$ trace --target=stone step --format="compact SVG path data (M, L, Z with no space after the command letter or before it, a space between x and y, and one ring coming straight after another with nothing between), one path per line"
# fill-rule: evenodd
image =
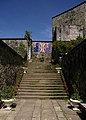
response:
M46 71L48 70L44 71L46 70L42 71L42 70L37 71L39 70L35 71L30 71L30 73L56 73L52 71Z
M35 87L29 86L30 87L20 86L19 89L23 90L21 89L26 90L24 89L33 90L64 90L65 89L63 85L63 87L60 86L60 87L55 86L57 87L46 87L48 86L44 87L46 86L40 86L42 87L38 86L40 87L34 86Z
M21 83L23 82L27 82L25 83L30 82L51 82L49 83L56 82L62 82L63 84L63 80L59 79L23 79L22 78Z
M50 64L51 63L40 62L31 62L33 63L29 63L27 71L26 75L25 73L22 79L19 87L18 90L16 97L16 98L21 99L31 99L29 98L34 99L62 99L67 98L67 94L62 80L60 74L58 74L54 68L55 67Z
M41 70L42 72L43 70L48 71L49 70L49 71L54 71L52 68L47 68L42 66L42 67L39 67L40 68L36 67L36 65L35 66L31 66L31 69L30 69L30 66L29 67L28 70L33 70L34 71L34 70L37 71L37 70ZM56 70L55 71L56 71Z
M52 76L56 75L57 77L57 73L48 73L50 72L46 73L43 72L43 73L38 74L40 73L34 73L34 76L35 75L52 75ZM32 76L33 73L29 72L28 73L29 76L31 74Z
M36 95L33 96L21 95L17 96L14 97L17 99L67 99L69 97L67 95L63 96L34 96Z
M62 85L64 84L60 81L61 82L55 81L57 82L53 81L54 82L47 81L49 82L45 81L47 82L40 81L36 82L38 81L34 82L36 81L32 82L28 82L30 81L26 82L21 82L20 86L21 85L28 85L26 84L31 85L36 85L37 84L42 85L40 84L46 85L44 84L49 85Z
M37 86L39 87L40 86L65 86L61 83L27 83L29 84L25 83L21 83L20 86L34 86L32 87Z
M60 79L24 79L20 82L64 82Z
M29 77L25 78L25 77L21 80L27 80L25 81L30 80L59 80L57 81L61 80L59 81L63 80L60 78L53 78L45 77L47 78L39 77L40 78L34 77L35 78L31 77Z
M41 84L30 85L26 84L20 84L20 87L23 87L21 86L26 87L63 87L65 85L56 85L48 84L50 85L44 84L45 85Z
M58 77L51 77L51 78L47 76L48 77L42 77L44 76L40 77L35 77L37 76L33 77L25 77L21 79L24 80L44 80L42 79L47 80L61 80L61 77L57 78Z
M27 71L26 75L33 75L33 74L34 73L34 75L38 75L38 76L43 75L48 75L53 76L57 76L57 74L58 73L51 73L53 72L49 73L50 72L45 73L41 72L41 73L32 72ZM58 74L59 77L61 75L59 74Z
M52 92L56 93L60 92L58 93L66 93L66 90L53 90L55 89L51 90L42 90L44 89L40 90L35 90L31 89L33 90L29 89L30 90L26 89L21 89L23 90L19 89L18 88L18 92L31 92L31 93L35 92L39 92L39 93L43 92L48 93L54 93Z
M51 84L47 83L30 83L28 84L20 84L20 86L24 86L28 87L28 86L32 87L36 86L37 87L41 86L39 87L43 86L46 87L44 86L50 87L54 86L53 87L65 86L61 83L56 84L58 83L49 83Z
M46 78L51 79L61 79L61 77L53 76L35 76L37 75L33 76L35 75L29 76L29 75L23 78L26 79L39 79L37 78L42 79L48 79Z
M41 72L43 73L38 74L40 73L34 73L34 75L39 75L37 76L42 75L48 75L53 76L57 76L57 73L51 73L47 72L49 73L45 73ZM29 72L28 71L28 75L33 75L33 73ZM60 75L59 74L59 76L60 76Z
M36 78L30 77L32 78L26 77L25 76L22 80L22 81L27 80L61 80L61 77L57 78L58 77L54 78L48 78L50 77L46 78L38 77L39 78L34 77Z
M66 93L46 93L34 92L35 93L29 92L18 92L17 95L22 95L35 96L33 95L42 96L60 96L58 95L64 96L68 94Z
M49 84L52 85L63 85L63 82L61 81L35 81L37 82L33 81L23 81L19 84L22 85L26 85L24 84L28 85L26 84L31 85L39 84L40 85L41 84L46 85L44 84L49 85Z

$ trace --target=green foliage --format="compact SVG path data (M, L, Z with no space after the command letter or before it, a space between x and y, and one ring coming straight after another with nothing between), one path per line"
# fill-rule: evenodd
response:
M23 64L24 67L28 67L28 61L24 61Z
M21 42L20 43L18 51L19 55L21 55L23 57L25 55L26 51L25 45Z
M19 70L17 74L16 78L15 82L16 81L14 86L12 86L4 85L2 90L1 97L3 99L10 99L15 96L19 85L23 75L23 69L22 69L20 70Z
M13 95L13 91L14 87L12 86L4 86L3 88L2 95L1 95L3 99L11 99Z
M44 57L43 56L39 58L41 63L42 62L44 61Z
M24 36L28 43L28 46L31 46L32 42L30 36L31 38L31 32L25 31L25 36Z
M27 31L25 31L25 37L28 41L30 39L31 33Z
M57 63L59 63L59 57L61 57L66 53L69 51L69 47L68 42L59 41L55 41L53 44L53 46L52 57L54 58L54 62Z
M76 92L72 94L71 97L73 99L81 100L81 99L78 93Z
M24 70L22 69L20 69L17 74L16 78L16 82L13 89L13 96L15 96L17 92L17 90L19 86L23 76Z
M56 64L55 67L55 68L60 67L61 67L60 64Z
M79 36L76 40L72 40L67 42L68 41L57 41L53 42L52 53L52 60L53 58L55 63L59 63L59 57L62 57L76 46L84 39L80 37Z

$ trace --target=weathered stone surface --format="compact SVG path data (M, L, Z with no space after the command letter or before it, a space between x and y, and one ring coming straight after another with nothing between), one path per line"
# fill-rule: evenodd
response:
M6 110L0 111L0 120L81 120L81 118L78 118L80 117L76 114L77 113L71 110L67 107L69 105L67 105L68 103L63 100L62 101L60 100L44 100L34 99L31 99L27 100L19 100L15 102L17 102L17 106L14 111L4 111ZM53 104L56 104L54 105L59 106L62 111L58 112L55 111ZM70 113L66 111L70 110ZM37 114L40 113L40 116ZM39 102L39 106L38 104ZM39 108L41 109L38 109Z
M86 100L86 40L85 40L81 42L82 43L77 46L72 50L64 57L62 65L63 71L65 77L65 81L66 80L69 87L70 93L71 94L73 92L80 93L78 94L82 97L81 98Z
M19 66L10 65L10 63L8 66L8 64L4 66L2 65L0 65L0 70L1 68L0 73L0 77L2 85L6 85L4 84L9 85L14 85L15 83L15 81L18 71L20 68Z
M69 9L69 10L62 13L58 15L53 17L52 20L53 37L53 40L57 40L68 41L75 39L79 36L86 38L86 2L84 2L80 4L79 5L74 7L75 8Z
M21 55L23 58L27 50L27 40L24 38L9 38L11 39L7 38L2 40L4 41L4 42L15 51L19 54L21 54L18 52L21 52L19 47L21 46L22 43L25 53Z
M20 69L21 69L21 65L23 64L23 58L20 56L12 49L8 46L2 41L0 39L0 89L2 89L4 85L13 86L15 84L17 75Z

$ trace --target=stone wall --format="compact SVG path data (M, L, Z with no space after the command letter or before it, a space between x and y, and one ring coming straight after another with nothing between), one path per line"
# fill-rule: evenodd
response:
M26 53L28 50L28 44L26 39L24 38L2 38L4 39L0 39L2 40L10 47L24 58L26 54ZM22 46L21 47L21 45L22 45ZM22 49L22 50L21 51L21 49ZM22 52L22 53L21 54L21 52Z
M64 56L62 64L62 68L65 79L69 88L70 96L74 93L76 93L80 95L83 100L85 99L86 101L86 40L83 41L77 46L73 49L66 55Z
M75 39L79 36L86 38L86 2L84 2L82 3L77 6L75 6L75 7L68 10L56 16L52 17L52 31L53 41L56 40L69 41Z
M20 56L12 49L8 46L7 45L7 44L0 40L0 85L1 89L2 89L4 85L8 85L9 86L14 85L16 81L15 82L17 74L21 68L21 67L23 64L23 58Z

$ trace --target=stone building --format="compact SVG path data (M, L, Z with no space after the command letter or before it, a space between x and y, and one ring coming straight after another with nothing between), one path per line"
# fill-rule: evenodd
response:
M58 15L52 17L52 38L54 42L56 40L60 41L58 40L65 41L69 41L75 39L79 36L83 38L86 38L86 1L84 1L84 2L64 12Z

